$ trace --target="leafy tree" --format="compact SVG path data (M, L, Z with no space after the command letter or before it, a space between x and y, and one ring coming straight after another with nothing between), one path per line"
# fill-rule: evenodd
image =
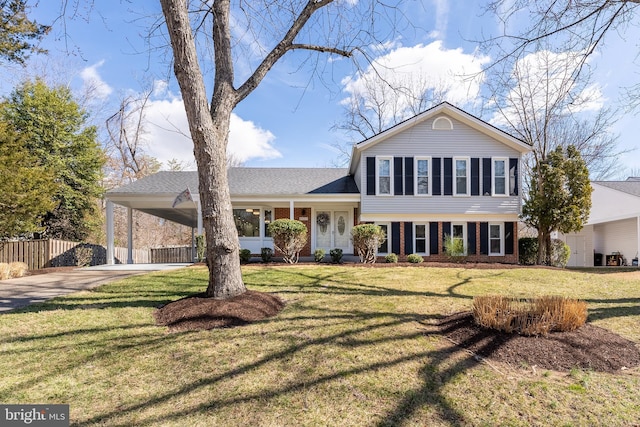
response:
M27 9L26 0L0 0L0 58L12 62L23 64L28 57L29 53L38 52L44 52L35 45L40 40L49 32L50 27L38 24L34 21L30 21L27 16Z
M565 150L559 146L549 154L547 158L538 162L534 171L528 197L523 206L523 218L526 224L536 228L538 232L538 264L550 265L552 252L551 241L551 233L556 230L565 233L580 231L589 216L591 205L591 194L592 190L589 178L589 173L584 161L575 147L569 146Z
M208 2L190 2L183 0L160 0L173 53L174 71L180 87L193 143L200 184L200 196L207 241L207 259L209 270L209 285L206 292L208 296L223 299L245 293L239 261L239 241L233 219L226 168L226 155L232 110L257 88L274 65L289 52L304 51L351 57L356 49L382 41L376 38L377 26L380 22L386 41L393 35L394 19L401 16L396 7L378 1L368 2L335 1L329 0L260 1L244 2L232 10L230 0L215 0ZM216 73L212 76L213 93L208 96L201 64L213 64ZM242 74L236 75L233 61L245 58L247 67L240 67ZM199 53L211 52L212 58L199 58ZM198 43L212 41L212 45L198 47ZM203 34L206 29L212 30L209 34ZM187 9L191 3L194 10Z
M4 123L0 123L0 239L6 239L16 237L22 234L40 231L44 215L52 209L55 205L53 198L56 188L51 171L46 169L37 158L32 155L24 146L24 141L16 136Z
M49 88L43 81L37 80L33 82L26 82L15 90L0 106L0 117L12 131L19 135L24 142L25 149L47 169L53 172L53 179L58 185L54 196L55 206L45 215L43 223L44 228L43 237L77 240L84 240L91 230L93 219L97 218L97 199L102 195L102 167L104 163L104 154L96 140L96 127L86 125L87 114L76 103L69 89L65 87Z

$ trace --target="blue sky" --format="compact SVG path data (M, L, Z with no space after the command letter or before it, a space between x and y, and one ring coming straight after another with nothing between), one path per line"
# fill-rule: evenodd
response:
M193 166L193 156L179 91L168 60L169 51L161 47L165 41L157 33L152 36L152 50L147 42L149 27L159 18L160 8L156 1L128 2L96 0L92 10L80 9L77 18L55 21L53 30L42 45L50 51L49 56L33 58L26 70L9 66L8 75L0 84L0 92L6 94L25 77L39 75L56 84L68 84L80 94L89 85L94 88L89 107L97 124L117 110L120 98L154 87L154 91L147 113L148 123L146 152L163 162L175 158ZM321 80L310 76L307 69L298 69L297 56L289 55L273 69L257 90L235 108L229 149L247 166L264 167L322 167L335 165L338 154L332 146L337 142L351 141L343 134L331 128L340 121L344 111L341 104L359 84L354 68L349 61L326 56L322 65L326 71ZM476 40L497 30L496 18L483 14L479 3L462 0L428 0L420 2L407 2L408 12L419 27L386 42L386 49L379 59L394 69L394 75L420 70L433 81L446 82L450 88L462 88L451 75L479 70L492 59L478 54ZM636 58L640 36L640 21L619 36L611 33L604 48L592 61L604 105L619 106L622 88L640 82L640 64ZM620 135L619 146L620 150L633 150L639 147L640 116L625 113L612 130ZM51 23L60 13L60 2L50 0L37 3L30 15L42 23ZM479 88L465 86L463 91L447 90L447 100L462 107L475 105ZM620 156L620 169L640 169L640 150ZM239 63L237 68L241 73L245 64Z

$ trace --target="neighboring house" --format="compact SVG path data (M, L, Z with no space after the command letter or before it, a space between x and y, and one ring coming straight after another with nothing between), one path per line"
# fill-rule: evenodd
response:
M463 242L467 258L474 261L517 263L517 223L521 208L521 156L530 151L530 146L481 120L447 103L442 103L373 137L354 145L349 169L323 168L231 168L228 173L231 199L241 246L258 255L262 247L274 247L266 227L273 219L296 218L308 226L308 243L300 255L310 255L317 249L341 248L346 254L354 253L349 233L354 224L366 222L376 223L384 228L388 237L378 254L394 253L402 257L415 252L430 260L445 260L443 242L446 234ZM161 172L107 193L107 234L112 236L113 219L109 212L114 203L146 212L201 229L202 225L197 193L197 172ZM187 188L192 189L194 201L182 203L172 208L176 196Z
M559 236L571 247L571 256L567 265L579 267L584 266L619 265L624 262L628 265L637 264L640 247L640 178L630 178L625 181L595 181L591 183L593 188L592 199L592 206L588 221L585 226L580 232Z

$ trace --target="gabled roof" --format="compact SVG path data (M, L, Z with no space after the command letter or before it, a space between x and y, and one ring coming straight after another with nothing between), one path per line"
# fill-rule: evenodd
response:
M632 195L640 197L640 180L629 180L625 181L593 181L593 183Z
M359 193L353 177L349 175L347 168L251 168L240 167L229 169L228 173L231 196L264 195L293 195L316 194L355 194ZM188 188L195 194L198 190L198 175L196 171L162 171L155 174L145 177L125 186L108 191L106 196L127 195L176 195Z
M444 114L465 124L522 153L531 152L531 146L523 141L476 117L462 110L447 102L443 102L380 133L372 137L358 143L353 146L349 171L354 174L358 162L360 161L360 152L377 144L424 121L440 114Z

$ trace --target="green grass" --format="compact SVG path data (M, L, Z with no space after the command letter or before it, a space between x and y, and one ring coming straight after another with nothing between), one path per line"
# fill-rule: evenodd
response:
M298 266L243 266L245 282L250 289L276 293L288 302L279 316L241 328L171 334L153 324L153 307L206 289L207 271L197 267L138 276L0 316L0 401L4 403L69 403L73 425L146 426L391 426L598 425L617 426L632 425L640 419L640 368L635 368L614 375L588 371L555 372L528 366L509 366L483 363L432 332L437 317L470 308L473 296L491 293L522 297L550 294L587 300L590 321L640 344L640 271L604 274L599 270L564 271L541 269L450 269L399 266L380 268L304 265Z

